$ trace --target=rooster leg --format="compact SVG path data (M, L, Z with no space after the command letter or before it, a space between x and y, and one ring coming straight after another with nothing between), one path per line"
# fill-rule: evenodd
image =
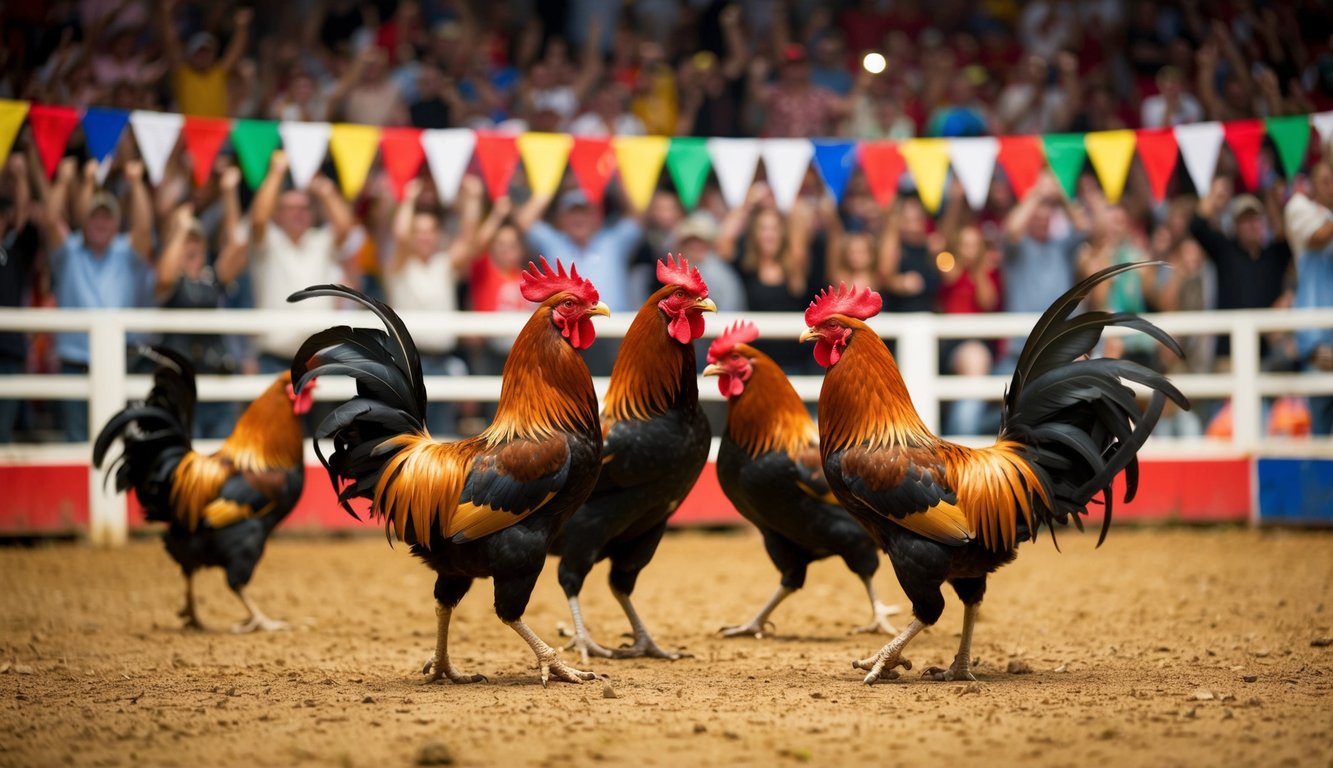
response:
M186 586L185 603L178 613L179 618L184 619L183 629L200 630L205 629L198 617L196 606L193 577L193 572L186 572L185 577Z
M612 651L613 657L618 659L647 657L674 660L693 656L683 652L668 652L659 647L649 633L645 625L632 604L628 594L612 589L613 594L623 609L631 624L635 640L631 646L619 648Z
M912 665L909 660L900 658L901 651L926 625L915 618L912 623L899 635L883 647L880 651L868 658L851 662L854 668L870 671L863 680L866 685L871 685L880 680L897 678L898 674L894 668L900 666L910 671Z
M437 627L437 642L435 654L422 668L422 674L429 675L428 684L446 677L455 684L467 684L486 681L485 676L478 674L469 675L458 670L449 659L447 648L449 626L453 609L438 601L436 603Z
M900 633L889 621L887 617L899 614L901 610L897 605L887 605L880 602L878 598L870 576L864 576L863 580L872 608L872 619L869 624L852 630L850 634L877 633L883 633L893 636Z
M564 650L575 649L579 651L582 663L588 665L590 655L606 658L612 658L614 653L592 640L587 630L582 614L578 596L573 594L568 598L575 628L573 638Z
M267 631L289 630L289 625L282 621L269 618L258 607L245 593L243 587L238 587L233 590L251 615L246 623L233 625L231 629L233 633L242 634L258 630Z
M723 637L730 637L752 636L758 639L763 639L765 632L775 628L769 617L778 605L795 591L785 586L780 586L759 611L757 615L744 625L731 625L722 627L719 631Z
M556 650L540 639L522 620L504 622L521 636L531 647L537 658L542 685L545 687L551 678L567 682L578 683L596 678L595 673L578 670L560 661Z
M964 605L963 625L959 648L952 665L947 669L932 667L923 672L923 677L939 681L975 681L976 679L970 671L971 661L971 647L972 635L978 604L974 603Z

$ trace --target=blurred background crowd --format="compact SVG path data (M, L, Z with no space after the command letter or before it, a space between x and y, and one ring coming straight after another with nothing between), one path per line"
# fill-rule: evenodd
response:
M1333 106L1333 15L1317 0L1290 3L1098 0L643 1L303 0L256 8L224 0L55 0L0 8L0 98L234 117L614 135L906 138L1094 131L1313 113ZM1128 274L1092 301L1114 310L1155 311L1333 306L1333 167L1314 141L1303 173L1288 179L1266 143L1257 188L1241 190L1234 159L1224 147L1212 187L1197 190L1179 169L1160 204L1136 162L1121 200L1111 205L1088 168L1071 197L1045 175L1020 200L998 170L984 208L972 210L954 181L937 216L926 213L906 174L891 205L879 205L859 172L836 203L812 173L792 211L781 213L761 175L740 207L728 207L712 181L694 211L684 210L667 177L643 212L612 191L605 203L591 201L571 182L557 195L532 195L517 173L509 195L491 199L477 175L466 176L456 201L446 206L424 176L398 201L379 169L354 201L340 195L331 163L305 190L291 188L279 150L262 185L250 190L225 148L204 185L192 185L188 156L177 151L161 184L151 187L128 139L102 182L76 137L51 180L43 173L25 129L0 176L0 301L8 306L282 307L289 292L326 279L361 286L401 309L522 310L518 267L537 255L577 262L615 311L632 311L651 289L654 261L671 250L699 264L722 311L802 311L817 288L841 280L874 286L891 312L1038 312L1082 275L1114 263L1155 259L1171 266ZM191 354L204 373L274 371L286 366L302 335L275 330L258 338L172 335L162 340ZM77 334L29 336L0 333L0 372L87 371L87 339ZM83 404L0 402L0 440L88 439ZM505 345L443 334L419 336L428 374L499 373ZM1333 370L1333 332L1273 335L1263 345L1264 367L1274 370ZM976 339L942 345L941 371L970 375L1011 370L1021 340ZM1229 352L1223 339L1196 338L1185 362L1115 339L1106 351L1173 371L1225 370ZM1267 428L1284 433L1329 432L1333 401L1317 397L1272 403ZM984 403L952 403L944 432L975 435L995 428L998 411ZM1163 420L1163 429L1180 434L1226 433L1226 408L1220 403ZM485 424L485 409L465 404L432 412L433 433L473 433ZM229 404L209 404L198 419L201 436L226 435L237 411ZM778 342L770 350L791 373L813 373L809 350ZM599 343L592 368L605 375L616 347Z

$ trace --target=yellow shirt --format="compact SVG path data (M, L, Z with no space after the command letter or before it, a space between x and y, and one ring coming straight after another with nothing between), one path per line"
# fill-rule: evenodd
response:
M198 70L188 65L181 65L175 70L174 77L175 98L180 111L185 114L209 117L227 117L228 111L227 72L223 66L215 66L206 70Z

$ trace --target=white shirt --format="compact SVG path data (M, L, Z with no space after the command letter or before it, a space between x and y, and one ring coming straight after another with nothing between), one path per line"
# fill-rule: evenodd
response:
M454 273L448 252L440 251L425 260L409 256L400 270L385 275L385 289L388 303L397 310L410 311L451 312L455 310L457 293ZM437 326L411 328L413 338L419 350L426 353L435 354L451 351L456 347L457 337L447 323L442 322Z
M252 268L254 297L256 308L311 311L336 309L336 299L321 297L308 299L297 304L287 303L287 296L312 285L343 282L343 276L332 229L328 226L312 227L295 243L276 225L269 222L263 242L252 252ZM305 330L292 330L281 326L256 336L256 342L261 352L281 357L292 357L309 333Z
M1333 212L1301 193L1297 193L1291 197L1284 209L1284 221L1287 238L1293 255L1299 256L1307 250L1307 243L1317 230L1333 219Z
M1145 128L1154 128L1167 127L1166 118L1167 103L1164 96L1157 94L1143 100L1141 108L1141 125ZM1180 97L1179 108L1172 117L1171 126L1203 121L1204 116L1202 106L1192 94L1184 93Z

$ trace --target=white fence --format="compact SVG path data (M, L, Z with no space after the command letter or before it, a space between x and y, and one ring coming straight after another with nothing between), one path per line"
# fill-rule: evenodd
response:
M255 311L211 310L70 310L0 309L0 331L74 331L90 333L90 364L87 376L15 375L0 377L0 399L88 399L92 435L131 398L145 396L151 377L126 375L126 333L148 332L254 334L277 325L312 332L334 325L382 326L370 312L283 310ZM1333 310L1168 313L1149 318L1174 336L1230 335L1232 372L1176 375L1173 380L1191 399L1232 399L1233 432L1230 441L1181 441L1155 437L1145 449L1147 454L1241 456L1263 453L1333 456L1333 440L1276 441L1265 438L1261 421L1262 399L1275 396L1333 394L1333 373L1261 373L1260 368L1260 334L1306 328L1333 328ZM1004 314L978 315L884 314L870 323L885 338L896 338L899 365L915 405L927 425L938 432L942 402L963 399L998 400L1009 380L1003 376L965 377L938 375L938 343L940 339L1024 337L1037 316ZM461 336L511 337L526 323L526 315L503 313L406 313L402 315L409 329L447 328ZM104 489L100 472L90 474L90 538L95 544L115 545L125 541L127 524L124 501ZM493 402L499 394L499 377L427 377L427 389L432 400ZM249 401L270 383L271 376L200 376L199 399L206 401ZM90 445L0 445L0 463L44 463L90 457ZM806 328L800 314L744 314L758 326L763 339L795 338ZM634 315L622 313L595 321L601 338L622 337ZM355 393L352 381L320 381L317 400L342 400ZM823 378L816 376L792 377L795 388L806 401L816 401ZM711 335L737 318L724 313L708 320ZM710 400L722 400L716 388L704 384L700 396ZM606 379L596 379L599 395L605 393Z

